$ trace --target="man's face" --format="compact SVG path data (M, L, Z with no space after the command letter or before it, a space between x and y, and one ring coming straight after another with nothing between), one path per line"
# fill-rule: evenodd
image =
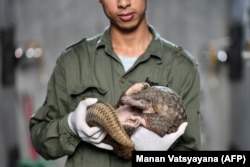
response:
M138 27L143 20L145 20L145 14L147 6L147 0L99 0L103 7L104 11L106 15L109 19L111 23L111 25L121 30L126 31L130 31Z

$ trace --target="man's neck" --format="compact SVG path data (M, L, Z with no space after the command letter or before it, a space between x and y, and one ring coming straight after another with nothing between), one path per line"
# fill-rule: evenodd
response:
M111 33L112 43L114 51L117 55L121 55L129 57L132 57L139 56L144 53L148 46L152 38L152 35L147 25L148 24L143 24L134 30L129 32L121 31L115 28L111 28Z

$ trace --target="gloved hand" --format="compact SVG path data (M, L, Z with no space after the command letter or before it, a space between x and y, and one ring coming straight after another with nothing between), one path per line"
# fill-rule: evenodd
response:
M111 150L113 150L113 147L107 144L101 142L105 137L107 134L104 130L98 127L89 127L86 122L86 117L87 107L92 105L96 103L98 99L94 98L88 98L86 99L81 101L78 105L75 111L70 113L68 117L68 122L70 129L84 141L85 141L94 145L97 147L104 149Z
M183 122L185 123L182 123L176 132L169 134L164 135L166 136L161 137L157 134L149 130L144 127L138 127L131 137L131 140L134 142L135 146L135 150L140 151L160 151L164 151L168 150L171 146L180 136L184 134L186 128L188 123L187 122Z

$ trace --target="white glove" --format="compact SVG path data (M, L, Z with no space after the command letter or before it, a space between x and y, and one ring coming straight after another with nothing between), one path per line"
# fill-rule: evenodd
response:
M144 127L138 127L131 137L131 139L134 143L135 145L135 150L140 151L164 151L168 150L171 146L180 136L184 134L186 128L188 123L187 122L183 122L185 123L182 123L176 132L169 134L164 135L166 136L161 137L157 134L149 130Z
M84 141L85 141L94 145L97 147L104 149L111 150L113 150L113 147L107 144L101 142L105 137L107 134L104 130L98 127L89 127L86 122L86 117L87 107L92 105L96 103L98 99L94 98L87 98L87 99L80 101L75 111L70 113L68 117L68 122L70 129Z

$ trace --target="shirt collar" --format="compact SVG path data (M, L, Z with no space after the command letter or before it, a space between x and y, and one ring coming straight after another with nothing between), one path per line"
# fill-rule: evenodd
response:
M156 31L152 25L148 25L149 28L153 36L153 38L146 51L148 54L153 55L160 58L161 60L162 56L163 47L162 44L162 39L159 33L157 32ZM110 34L110 28L109 26L105 28L104 31L97 42L96 47L96 49L103 46L108 47L105 49L112 49L112 44Z
M97 49L102 46L112 46L111 40L110 33L109 34L110 27L106 27L104 30L104 31L101 35L98 41L97 40L96 49Z

